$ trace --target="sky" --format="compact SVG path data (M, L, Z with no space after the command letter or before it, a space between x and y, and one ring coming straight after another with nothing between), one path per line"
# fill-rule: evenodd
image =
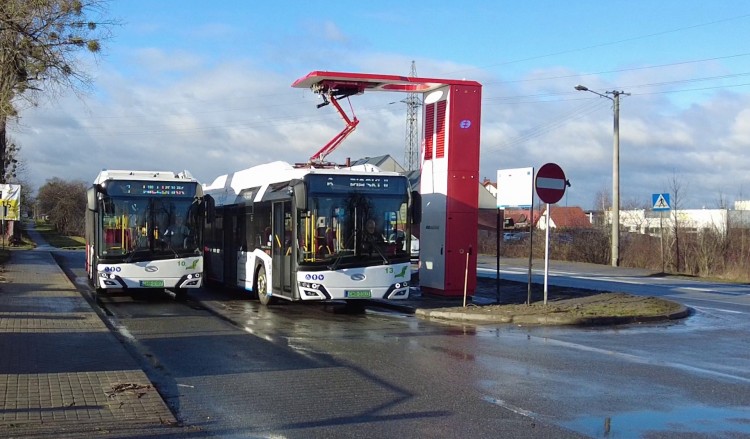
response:
M600 93L623 92L620 98L620 193L622 209L650 207L653 193L671 193L679 208L717 208L750 198L750 27L750 3L745 0L570 0L431 2L274 1L268 2L114 0L108 4L107 16L118 21L98 58L82 53L80 61L93 80L91 87L75 92L50 93L33 105L21 105L20 119L9 127L11 136L20 146L24 180L36 190L52 177L92 182L101 169L187 170L205 184L224 174L272 161L305 162L345 126L334 107L315 108L321 98L309 90L290 87L295 80L317 70L409 76L413 62L419 77L473 80L483 84L479 179L496 180L497 170L559 164L572 184L559 204L594 210L603 196L611 200L613 168L613 101L573 87L580 84ZM360 121L356 130L326 159L333 162L389 154L404 164L407 130L406 94L366 93L341 102L344 109Z

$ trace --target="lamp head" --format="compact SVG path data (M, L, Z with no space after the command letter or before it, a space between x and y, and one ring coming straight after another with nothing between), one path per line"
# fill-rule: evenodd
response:
M582 85L579 85L575 86L575 89L579 91L588 91L590 90L586 87Z

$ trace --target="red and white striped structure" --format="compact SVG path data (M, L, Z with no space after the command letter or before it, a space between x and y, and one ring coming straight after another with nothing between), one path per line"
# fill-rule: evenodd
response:
M420 227L420 283L423 293L446 296L472 295L476 286L476 245L477 241L481 98L481 84L474 81L357 73L314 71L293 83L293 87L309 88L330 98L347 97L367 91L391 91L423 94L423 145L421 153L421 171L422 219Z

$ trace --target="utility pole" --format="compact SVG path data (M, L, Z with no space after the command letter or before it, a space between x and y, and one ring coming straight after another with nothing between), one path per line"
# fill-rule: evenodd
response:
M419 128L418 119L419 109L422 103L417 93L409 93L403 102L407 104L406 135L406 143L404 159L404 164L407 171L410 171L419 169ZM411 62L410 77L417 77L415 60Z
M615 267L619 266L619 227L620 223L619 218L620 202L619 151L619 97L624 92L616 90L608 93L613 95L614 118L613 123L613 129L614 133L613 142L613 197L612 220L612 250L611 265Z
M607 91L603 94L589 89L582 85L578 85L574 88L579 91L587 91L608 99L613 102L614 123L613 152L613 163L612 167L613 181L612 197L611 246L611 265L615 267L619 266L619 227L620 223L619 218L620 209L619 160L619 127L620 95L630 95L630 93L615 90L611 91ZM611 97L606 95L613 95Z

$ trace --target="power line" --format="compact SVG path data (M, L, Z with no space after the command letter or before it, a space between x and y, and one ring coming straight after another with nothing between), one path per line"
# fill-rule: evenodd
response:
M670 63L638 67L618 69L596 72L554 76L523 79L506 81L488 81L483 83L483 85L504 84L542 81L559 79L576 78L613 73L617 73L670 67L714 61L749 56L750 52L745 53L695 60L681 61Z
M605 105L607 101L599 101L594 105L582 105L558 118L548 123L534 127L523 134L509 140L498 146L498 150L510 148L527 141L533 138L541 136L550 132L564 125L568 122L579 119L589 114L599 111L601 106Z
M597 98L552 99L548 99L550 98L571 96L577 94L574 92L551 92L545 93L521 95L490 97L486 97L482 99L486 102L492 102L496 104L513 104L536 103L549 103L574 100L588 100ZM622 86L617 88L638 88L661 87L673 85L737 78L750 76L750 72L743 72L743 73L683 79L653 83L637 84ZM665 94L675 92L695 91L724 88L731 88L744 86L748 84L731 84L729 85L722 85L693 89L671 90L649 93L635 93L640 95L651 94ZM524 99L523 101L516 99Z
M750 17L750 13L737 16L721 19L703 23L666 30L608 42L591 45L578 48L559 51L520 59L481 66L474 68L454 71L449 73L456 73L507 65L550 57L560 55L584 51L587 50L615 45L628 42L659 36L712 25L738 20Z

